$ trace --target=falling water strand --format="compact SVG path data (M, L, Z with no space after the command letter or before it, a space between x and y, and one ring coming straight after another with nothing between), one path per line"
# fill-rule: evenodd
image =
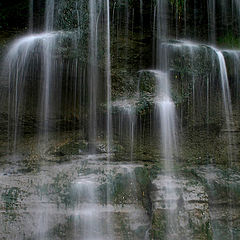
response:
M89 149L91 153L95 153L96 149L97 127L96 101L97 96L98 74L98 61L97 63L98 55L98 48L97 15L97 4L95 0L90 0L89 2L90 16L89 26L90 30L89 49L89 103L89 135L90 149Z
M170 84L168 74L157 70L150 71L155 75L157 87L157 94L155 103L157 124L159 125L160 140L161 144L162 153L164 164L164 173L165 173L162 177L162 183L165 187L165 191L164 200L166 208L166 218L168 223L166 227L167 234L167 238L172 235L176 234L177 219L176 204L176 195L177 197L175 182L174 161L174 157L177 156L177 137L176 118L176 114L175 105L171 97L170 90Z
M184 0L184 37L188 36L187 35L187 2L186 1L188 0Z
M140 19L141 25L141 37L143 37L143 0L140 0L140 17L141 21Z
M240 59L240 51L238 50L224 50L223 52L224 56L226 54L231 61L232 66L233 66L234 82L234 93L235 97L239 103L240 95L240 71L239 67Z
M46 0L45 21L45 31L51 31L53 30L54 20L54 16L55 4L55 0Z
M156 26L157 30L156 39L157 37L156 46L156 64L158 69L163 61L165 66L166 60L165 58L162 62L162 60L161 43L166 40L168 33L168 25L167 21L168 7L168 1L166 0L159 0L157 1L156 20Z
M159 118L161 125L160 130L163 154L165 167L166 171L172 171L173 165L173 160L174 154L175 156L177 152L176 127L176 114L175 105L171 97L170 92L170 85L167 72L166 74L160 71L154 71L157 83L158 89L156 103L157 111L159 115L160 119Z
M221 51L218 50L213 48L214 51L216 52L219 64L220 70L221 84L223 101L224 105L225 117L227 131L228 141L228 161L230 166L232 166L232 162L235 158L234 154L233 153L233 147L235 144L235 142L231 132L234 127L233 120L232 109L231 96L228 79L227 70L225 60L223 55ZM230 234L231 240L233 240L233 228L232 224L233 220L232 218L233 214L232 197L232 191L230 187L228 188L229 202L229 215L228 226Z
M208 25L209 31L208 29L209 35L209 39L211 43L215 44L216 40L216 15L215 17L216 5L215 0L208 0Z
M136 103L134 99L133 100L129 100L125 99L126 100L121 100L113 102L113 107L116 108L119 113L119 123L118 132L120 133L121 139L121 140L123 144L127 142L127 146L129 146L130 160L133 161L134 143L135 134L136 116ZM123 138L124 133L127 137L127 139Z
M142 35L144 35L143 31L144 33L143 18L143 0L140 0L140 17L141 33L141 40L145 39L144 38L144 36ZM142 52L143 50L141 46L139 50L140 52L140 67L142 64ZM133 18L132 18L134 21L134 16L133 14ZM132 25L133 27L133 22ZM133 13L134 14L134 11Z
M221 51L214 49L217 55L219 63L220 71L221 83L223 100L224 106L226 123L228 139L228 157L229 165L232 166L232 161L236 159L233 153L233 147L235 144L235 142L231 132L234 127L233 120L232 110L231 95L230 91L228 78L226 65L224 57ZM233 213L232 194L233 194L232 190L229 186L228 188L229 202L229 215L228 226L230 234L231 240L233 240L234 239L233 234L233 223L232 225L233 219Z
M53 79L52 64L52 58L54 42L53 42L51 38L50 40L44 40L43 42L44 68L43 73L44 81L43 86L42 101L41 106L43 107L42 114L43 126L43 130L44 138L46 139L48 138L49 122L49 116L51 109L50 97L51 87L51 80Z
M135 120L135 112L132 108L131 111L129 114L130 116L129 115L130 121L130 137L131 141L130 148L131 148L130 150L131 154L130 156L130 160L133 161L133 157L134 145L134 136Z
M110 154L111 154L113 140L112 139L112 110L111 89L111 55L110 46L111 48L110 41L110 5L109 0L106 0L105 5L105 10L106 18L105 16L106 22L106 37L105 35L106 43L106 49L107 47L106 56L106 61L105 65L107 89L107 162L108 160L107 170L109 173L109 162L111 158ZM107 206L110 202L110 183L108 183L107 186ZM107 232L111 234L112 236L112 233L113 229L112 229L110 224L107 224ZM114 219L112 219L110 214L108 212L107 217L107 221L110 223Z
M194 38L196 38L197 32L197 9L196 4L197 0L194 0L194 8L193 12L194 16Z
M236 12L236 17L238 25L239 30L240 32L240 1L238 0L233 0L232 9L233 12L233 8Z
M233 160L233 156L232 145L234 144L233 139L233 137L231 133L233 126L233 117L232 110L231 95L230 91L228 78L225 60L223 55L221 51L214 49L217 55L219 63L220 70L221 84L223 100L225 113L226 124L228 136L229 146L228 150L228 154L230 165Z
M80 176L80 178L74 182L73 188L78 200L78 204L76 204L74 211L74 240L81 239L87 240L94 239L103 239L101 228L101 219L99 213L101 207L98 203L97 193L97 189L98 185L94 176L88 175L90 176Z
M53 37L53 34L44 33L42 34L34 34L23 37L14 41L9 50L5 58L3 65L6 66L5 71L8 76L9 86L9 100L8 104L9 108L9 121L8 128L10 139L13 131L13 152L16 152L17 143L17 139L20 131L19 120L21 114L24 107L25 100L25 90L26 78L31 71L32 53L35 50L41 50L44 46L44 41L48 41L48 39Z
M29 31L30 33L33 32L33 0L30 0L29 3Z
M107 90L107 149L108 157L110 157L111 148L112 142L112 112L111 93L111 60L110 53L111 55L110 48L110 9L109 0L105 0L107 1L106 8L107 16L106 18L107 22L106 41L107 52L106 55L106 70Z
M43 40L43 78L42 97L40 103L41 115L41 119L43 123L42 130L43 135L45 143L48 138L49 127L50 121L50 114L53 109L51 109L51 102L50 98L51 94L50 95L52 85L53 75L53 61L52 63L53 52L55 48L55 43L54 38L47 38ZM53 0L46 0L45 17L45 31L46 33L53 30L54 18L54 9L55 1Z
M129 1L127 0L125 0L125 5L124 3L125 10L124 14L125 20L125 45L128 46L129 38ZM125 53L124 53L126 61L125 59L125 65L126 69L128 67L127 64L128 60L127 59L128 53L128 49L127 46L125 49Z

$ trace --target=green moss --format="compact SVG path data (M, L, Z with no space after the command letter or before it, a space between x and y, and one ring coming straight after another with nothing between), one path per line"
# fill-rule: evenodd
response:
M134 177L131 173L121 174L120 173L116 175L110 175L112 174L107 175L106 178L105 182L98 187L98 193L102 203L106 204L108 200L116 204L120 204L124 205L125 204L136 200L137 193L136 192L136 186L134 181Z
M164 212L161 211L161 210L157 210L153 213L152 220L152 228L150 233L151 237L152 240L164 240L166 236L167 222Z
M140 196L139 194L140 199L142 202L142 204L146 210L150 213L151 211L150 191L151 189L151 180L152 176L149 170L150 169L139 167L134 170L134 171L136 178L137 183L139 188L139 190Z
M19 206L19 200L21 199L19 199L21 195L21 191L20 189L16 187L11 187L13 188L7 189L2 193L2 199L5 204L5 207L7 211L10 210L12 210Z
M80 139L78 142L72 141L61 144L59 146L51 147L48 152L51 154L52 154L59 157L69 155L78 155L82 153L86 153L88 150L88 143L84 141L80 141Z
M5 207L4 215L11 221L12 221L16 220L17 216L17 214L16 210L17 210L22 207L21 202L22 202L25 195L25 194L20 188L16 187L11 187L11 188L4 189L6 190L2 193L1 197Z
M60 204L64 204L66 206L74 206L77 200L77 195L76 197L75 193L72 188L72 178L66 174L64 173L60 173L53 179L53 183L40 185L36 186L37 193L40 197L44 196L48 196L49 199L55 202L59 206Z

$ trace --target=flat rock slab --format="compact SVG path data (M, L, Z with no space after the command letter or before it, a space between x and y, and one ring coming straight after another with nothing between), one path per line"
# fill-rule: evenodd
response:
M153 182L153 189L151 193L152 207L153 218L152 219L152 239L167 239L171 240L194 239L192 240L201 239L208 239L211 235L210 217L208 203L208 196L203 185L195 179L188 178L181 176L166 175L160 174Z

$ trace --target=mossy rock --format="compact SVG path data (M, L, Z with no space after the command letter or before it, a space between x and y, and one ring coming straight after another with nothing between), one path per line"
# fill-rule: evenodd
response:
M48 150L49 153L55 156L59 157L73 155L77 155L85 153L88 151L88 143L84 141L74 142L76 141L69 141L71 142L64 143L59 146L53 147Z

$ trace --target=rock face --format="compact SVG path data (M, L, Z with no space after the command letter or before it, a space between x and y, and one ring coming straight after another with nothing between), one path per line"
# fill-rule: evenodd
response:
M142 205L142 196L141 187L135 177L135 169L142 169L142 165L109 163L105 161L105 155L100 156L74 156L71 161L63 164L50 164L40 167L39 172L22 174L17 168L14 173L7 169L1 170L0 179L1 186L0 191L1 196L0 213L1 228L0 235L1 239L100 239L142 239L149 227L149 218L147 212Z
M151 193L152 209L152 229L151 231L152 239L200 239L198 240L211 239L211 233L212 229L210 223L210 218L208 202L208 196L203 185L198 182L194 179L191 179L180 176L176 177L170 176L159 175L153 182L153 189ZM169 194L165 191L170 191L170 194ZM176 219L170 219L171 217Z
M240 237L239 231L240 227L239 216L240 212L239 211L240 195L239 191L240 187L240 177L239 173L235 168L235 170L217 166L211 165L207 166L204 166L196 170L197 175L206 186L209 197L209 204L210 208L211 222L213 229L213 239L217 240L218 239L224 240L231 239L239 239Z
M159 139L154 122L154 101L156 93L156 82L149 70L141 70L155 68L156 62L156 32L152 30L157 27L155 16L157 13L154 1L124 0L109 1L111 6L111 60L112 102L126 101L134 105L134 117L125 109L125 115L118 108L118 112L113 109L113 153L109 160L106 138L105 67L105 37L99 37L99 61L98 65L100 92L96 95L99 106L96 110L98 126L97 134L96 155L89 155L90 144L87 135L90 120L88 114L88 78L89 72L88 19L88 1L63 0L58 2L58 16L56 29L67 30L59 44L54 55L54 63L56 75L53 97L55 112L51 112L54 117L49 120L49 131L47 149L40 149L38 135L43 125L35 109L39 104L41 76L35 72L41 64L40 60L31 71L35 77L27 78L26 93L24 97L28 104L23 106L23 115L16 120L19 124L19 137L17 145L17 153L12 157L7 155L10 148L11 128L17 126L10 120L9 109L12 101L8 102L10 90L7 76L1 74L4 65L0 63L0 98L2 99L0 109L0 239L33 240L62 240L128 240L240 240L240 178L238 160L240 156L239 95L239 71L240 51L223 50L231 90L233 109L233 118L230 123L231 128L226 128L226 121L223 115L223 97L221 92L220 71L215 48L204 44L169 39L162 43L169 56L168 62L172 88L172 96L178 112L179 129L183 129L178 163L174 166L176 170L175 175L169 175L163 171ZM169 36L174 37L177 33L178 39L187 38L207 43L208 15L206 9L209 1L168 1L172 3L169 13ZM223 25L219 22L216 30L216 36L225 36L225 26L230 34L223 40L223 45L227 45L229 38L237 40L237 48L240 44L236 36L231 36L231 30L234 26ZM15 29L13 33L0 34L0 57L4 53L7 43L17 34ZM34 2L36 10L43 9L39 13L40 22L35 21L34 28L40 30L45 0L39 0ZM77 28L82 28L82 36L78 47L73 37ZM85 15L81 15L81 27L77 19L80 10L75 2L83 3ZM233 151L234 160L229 163L228 148ZM51 146L50 137L57 141L56 146ZM216 4L219 16L215 19L220 19L221 7ZM193 25L201 22L199 29L193 29ZM34 54L38 60L39 52L34 48ZM230 144L229 131L235 141ZM179 7L180 2L187 5ZM14 117L18 111L12 111Z
M73 151L70 143L66 140L61 143L57 143L56 147L50 146L43 157L36 154L29 156L20 156L25 159L20 161L16 158L12 159L6 156L1 158L0 182L0 239L7 239L120 239L183 240L187 239L200 240L238 240L240 225L239 219L240 190L240 176L237 169L235 170L218 165L186 166L179 163L174 175L168 175L162 171L162 167L153 162L136 163L119 162L116 157L112 157L113 161L108 162L106 153L99 153L95 155L88 155L84 152Z

